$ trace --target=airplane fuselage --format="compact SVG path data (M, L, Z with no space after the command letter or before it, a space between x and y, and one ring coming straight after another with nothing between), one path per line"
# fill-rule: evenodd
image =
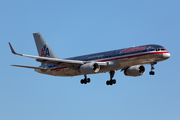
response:
M113 79L116 70L119 70L124 71L124 75L129 76L134 76L134 77L143 75L145 72L145 68L142 64L150 64L151 66L151 70L148 74L153 75L155 74L154 69L154 65L158 62L168 59L170 57L170 53L162 46L153 44L149 45L138 46L110 51L92 54L75 57L68 58L64 59L59 59L52 50L40 33L33 33L34 38L39 56L36 56L16 53L11 44L9 43L10 48L12 53L16 55L32 58L41 63L41 66L37 67L32 66L16 65L11 65L13 66L25 68L35 69L36 72L49 75L58 76L71 76L84 75L84 79L81 79L79 83L84 84L90 83L91 79L86 76L89 74L94 74L106 72L109 72L110 76L110 80L107 80L105 84L110 85L116 84L116 79Z
M146 45L142 46L138 46L127 48L110 51L92 54L81 56L64 59L67 60L76 60L85 61L86 63L104 62L102 63L106 62L108 64L105 66L101 67L99 71L95 73L91 73L93 74L107 72L122 69L122 70L128 67L136 65L147 64L153 63L165 60L169 58L170 57L170 53L163 47L159 45ZM65 64L56 65L49 64L45 64L40 66L41 67L45 67L49 69L45 70L34 70L40 73L45 74L57 76L73 76L82 75L84 74L80 72L78 67L76 66L69 66Z

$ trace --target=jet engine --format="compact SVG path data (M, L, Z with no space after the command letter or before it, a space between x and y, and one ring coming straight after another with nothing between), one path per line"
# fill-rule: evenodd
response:
M145 71L145 67L142 65L134 65L136 66L131 66L127 68L124 70L124 74L127 76L134 76L134 77L143 75Z
M80 68L80 72L84 74L90 74L99 72L100 68L100 66L96 63L86 63L88 64L81 65Z

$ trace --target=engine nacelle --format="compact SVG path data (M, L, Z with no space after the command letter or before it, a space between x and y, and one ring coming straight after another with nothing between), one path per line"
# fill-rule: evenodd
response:
M131 66L127 68L124 70L124 74L127 76L135 76L133 77L138 76L139 76L143 75L145 71L145 67L142 65L134 65L136 66Z
M96 63L86 63L88 64L81 65L80 68L80 72L84 74L91 74L99 72L100 68L100 66Z

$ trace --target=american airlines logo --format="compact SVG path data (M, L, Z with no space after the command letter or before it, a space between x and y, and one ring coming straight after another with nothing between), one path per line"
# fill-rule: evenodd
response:
M41 57L46 57L50 56L48 47L45 46L47 45L44 45L41 51Z
M146 49L146 46L142 46L144 47L139 47L127 49L125 49L123 53L132 52L137 51L141 51Z

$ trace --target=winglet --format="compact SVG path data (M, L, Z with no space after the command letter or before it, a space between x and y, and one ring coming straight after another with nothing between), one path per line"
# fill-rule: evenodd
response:
M12 53L16 55L21 55L22 57L22 54L20 54L16 53L11 44L10 43L9 41L9 45Z

